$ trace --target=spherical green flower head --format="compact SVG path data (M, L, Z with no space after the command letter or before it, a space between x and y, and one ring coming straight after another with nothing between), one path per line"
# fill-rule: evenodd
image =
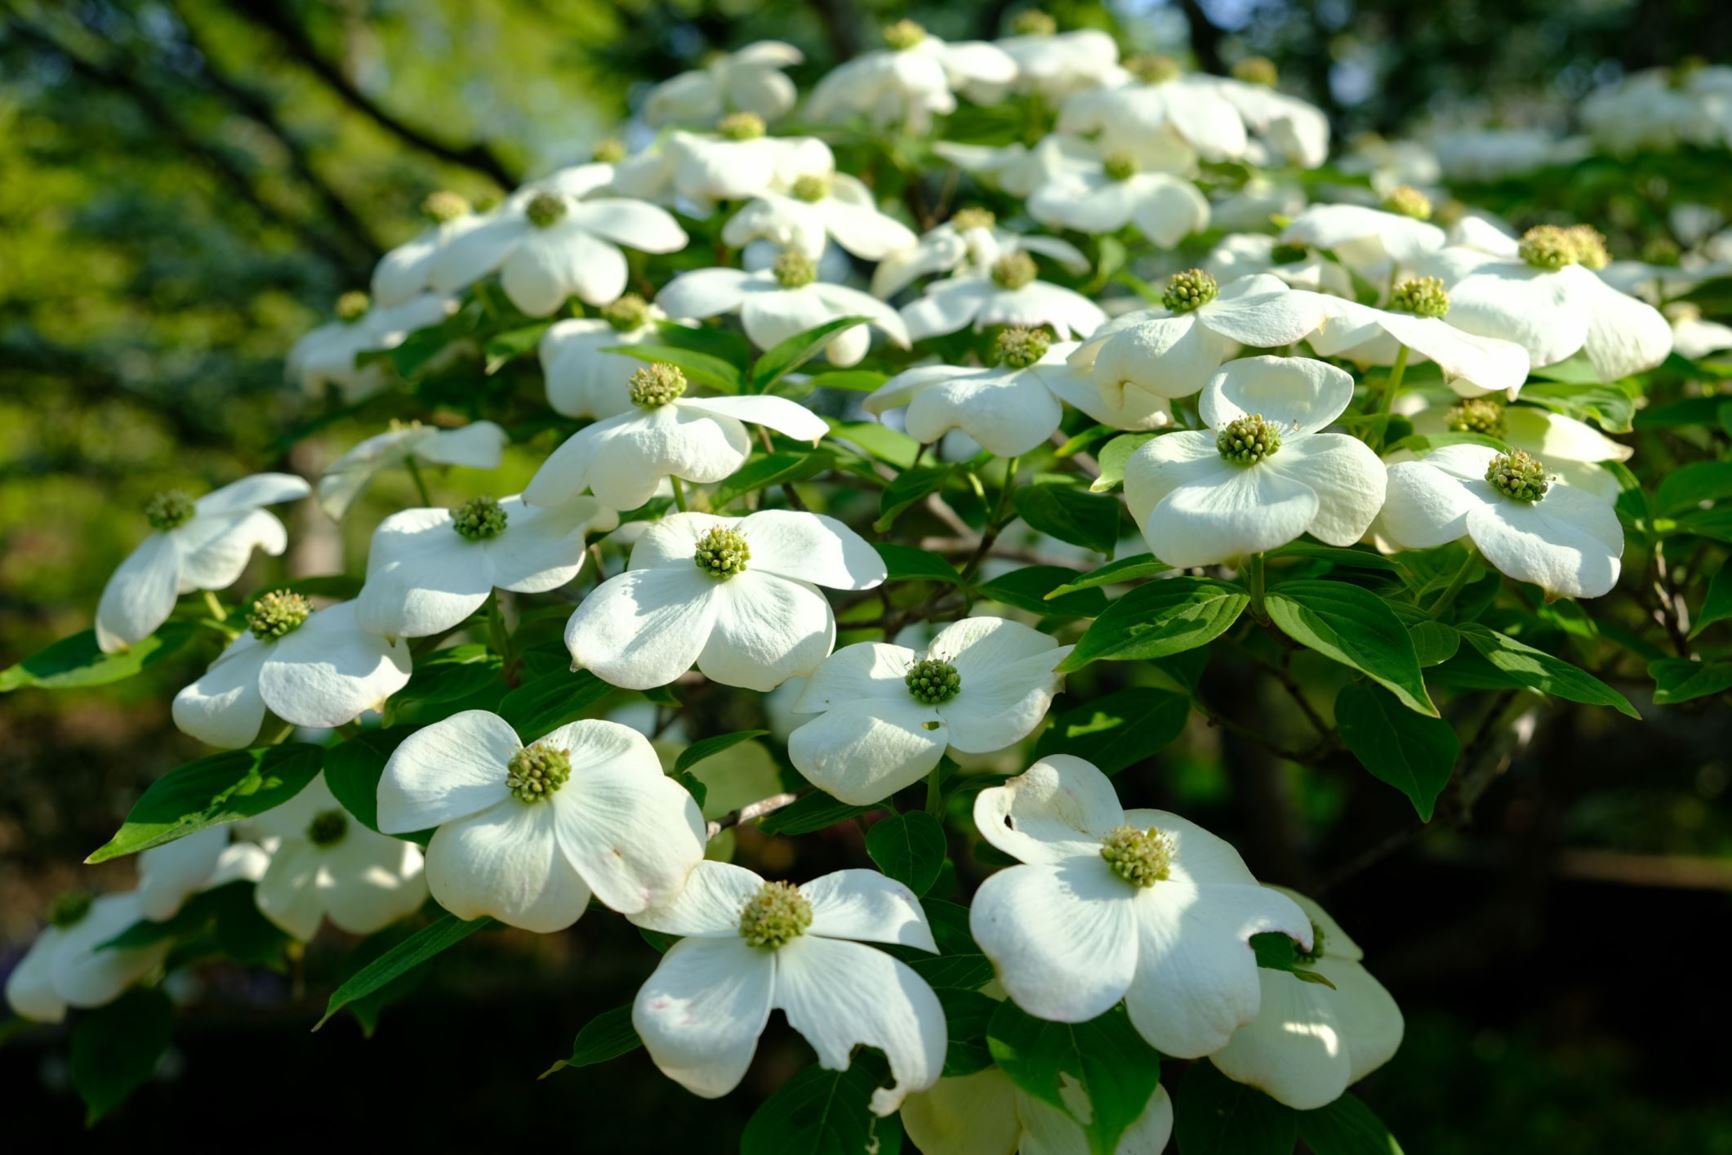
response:
M531 224L540 229L546 229L552 227L565 217L569 207L565 198L557 194L543 191L536 194L526 206L526 215Z
M977 228L992 229L996 224L996 216L991 210L977 206L970 206L959 209L951 216L949 223L956 231L964 231Z
M822 201L830 196L832 188L832 178L826 174L803 174L795 180L791 190L795 198L810 203Z
M571 767L568 751L537 744L522 748L514 754L508 763L506 784L509 792L525 803L533 803L549 797L560 789L570 777Z
M247 625L254 637L263 643L278 640L302 626L314 609L309 599L301 594L285 590L277 590L265 594L256 599L247 615Z
M1605 236L1591 226L1583 224L1568 227L1566 231L1575 242L1578 262L1588 268L1597 270L1604 269L1611 260Z
M1038 363L1050 349L1050 337L1044 328L1020 326L1010 326L1001 331L995 340L994 353L997 363L1015 368L1026 368Z
M1025 9L1014 16L1011 21L1011 30L1017 36L1051 36L1059 30L1057 20L1045 11L1038 9Z
M1218 294L1218 284L1213 276L1199 267L1172 274L1162 297L1162 305L1174 314L1188 313L1215 300Z
M1184 70L1182 65L1175 57L1159 54L1139 54L1126 59L1123 66L1142 83L1152 85L1167 82L1181 76Z
M923 26L911 19L902 19L884 27L883 36L886 43L892 48L899 51L908 50L918 45L925 39L927 34Z
M1504 405L1491 398L1471 398L1462 401L1449 409L1446 415L1447 428L1452 432L1470 432L1501 439L1505 433Z
M329 809L316 814L309 824L306 833L307 839L315 846L328 847L340 842L346 835L349 823L348 815L340 809Z
M370 310L371 302L369 295L363 291L352 290L342 294L338 299L335 306L335 314L340 321L351 324L360 321Z
M616 164L625 159L627 152L625 144L619 139L610 137L598 141L592 152L592 160L598 163Z
M508 523L508 515L496 499L489 497L477 497L452 510L454 532L469 541L480 541L492 539L504 532Z
M1518 249L1521 260L1533 267L1554 271L1579 262L1581 254L1580 237L1568 229L1551 225L1541 225L1529 229L1521 238Z
M1441 318L1447 315L1450 306L1449 297L1441 278L1434 276L1405 278L1396 285L1391 295L1391 308L1395 311L1409 313L1424 317Z
M59 894L53 901L48 912L48 921L54 927L64 929L75 925L84 919L92 905L93 899L90 893L83 891L70 891Z
M1419 190L1407 185L1395 187L1383 200L1385 210L1420 221L1430 220L1433 208L1430 198Z
M1232 67L1232 74L1234 78L1246 83L1266 87L1275 87L1279 79L1278 67L1266 56L1252 56L1236 62Z
M420 207L423 216L436 223L446 223L460 218L470 213L471 207L467 199L452 190L437 190L428 194L423 200Z
M1103 160L1103 170L1108 179L1116 182L1128 180L1137 174L1139 167L1135 157L1128 152L1121 151L1106 155Z
M960 676L954 665L941 659L928 658L914 664L905 676L905 683L911 695L918 701L926 705L937 705L954 699L960 691Z
M743 535L734 530L716 525L697 540L694 563L701 571L718 580L727 579L747 570L750 557L750 548Z
M655 363L635 370L629 379L630 399L634 404L646 410L658 408L670 404L684 395L687 387L687 380L682 370L676 366L663 363Z
M1101 855L1115 874L1136 887L1148 887L1169 877L1174 844L1170 835L1152 827L1142 831L1128 825L1121 825L1109 833L1102 843Z
M1498 492L1513 500L1530 504L1540 501L1548 491L1550 485L1543 463L1537 458L1519 449L1507 454L1500 454L1489 463L1484 479Z
M812 910L809 902L795 885L784 882L766 882L742 909L739 922L739 933L749 946L770 949L780 948L806 932L812 921Z
M1278 425L1265 419L1259 414L1240 416L1229 423L1217 434L1217 450L1223 458L1237 465L1249 466L1270 457L1280 449L1281 439Z
M817 265L812 259L796 249L789 248L782 251L776 259L772 267L773 275L780 286L786 289L800 288L811 284L817 280Z
M148 523L154 530L165 531L177 528L192 519L196 513L196 503L186 492L176 489L157 493L145 504L145 515Z
M650 307L643 297L635 293L626 293L600 310L601 317L617 332L631 332L645 327L650 322Z
M723 117L717 124L717 131L723 137L730 140L741 141L762 138L766 133L766 125L762 118L750 112L736 112Z
M994 282L1007 290L1018 290L1033 282L1039 273L1036 264L1031 255L1019 250L1000 257L992 266L991 275Z

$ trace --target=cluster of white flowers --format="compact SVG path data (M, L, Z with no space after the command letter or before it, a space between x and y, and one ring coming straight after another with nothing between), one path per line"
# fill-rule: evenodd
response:
M787 760L813 787L867 808L942 772L946 754L985 755L1023 742L1046 720L1070 646L1024 622L982 613L946 624L923 648L867 640L838 647L833 591L873 591L888 580L886 560L857 529L804 507L711 507L712 491L779 438L798 451L831 437L833 424L801 399L711 387L652 350L732 323L761 351L828 324L819 352L836 368L863 362L877 333L895 370L860 405L927 446L955 432L1004 459L1006 496L1020 484L1015 458L1063 441L1067 412L1146 439L1123 463L1124 502L1155 558L1174 568L1239 567L1306 535L1335 548L1428 549L1466 538L1489 564L1551 597L1605 595L1618 579L1623 542L1608 470L1630 451L1583 421L1521 401L1530 371L1572 359L1600 383L1655 367L1673 348L1672 328L1656 309L1608 282L1605 241L1590 227L1541 224L1519 235L1487 216L1433 224L1429 197L1406 184L1312 205L1221 172L1221 165L1317 167L1328 155L1327 121L1251 61L1236 79L1186 73L1164 57L1121 61L1111 37L1029 23L1001 43L946 43L906 21L887 29L888 46L836 68L810 92L802 122L917 140L962 107L1018 100L1046 109L1053 131L1019 145L934 142L934 151L1020 215L891 204L819 139L768 134L796 105L790 45L759 43L655 89L642 116L662 132L633 155L616 150L529 184L480 212L453 196L429 198L432 227L383 259L370 289L296 347L289 372L307 388L363 396L390 383L378 353L456 315L462 294L494 289L527 318L552 318L539 343L548 404L572 429L517 494L399 510L376 526L360 593L331 605L291 584L259 592L234 616L213 595L239 581L255 549L281 555L287 534L269 507L310 494L301 478L263 473L204 496L164 493L146 511L153 533L115 573L96 613L101 648L117 652L152 635L188 591L203 591L228 648L173 703L178 727L217 748L253 745L267 719L318 730L368 723L410 680L413 663L513 595L546 595L599 568L564 629L572 668L634 692L699 678L764 694L798 678ZM862 1043L884 1051L893 1077L871 1108L898 1110L925 1151L1070 1149L1078 1124L992 1072L943 1080L947 1032L941 1001L914 968L873 944L937 951L927 914L911 889L876 872L848 869L796 885L704 857L710 836L695 801L636 730L593 718L523 735L496 713L469 709L424 726L396 745L377 788L377 830L350 816L322 779L245 825L256 846L211 829L143 856L140 889L59 916L6 987L15 1009L35 1019L102 1002L161 966L166 948L97 949L138 920L167 918L186 894L239 877L256 881L258 909L291 935L373 931L433 901L452 914L547 933L571 927L594 900L644 928L679 938L636 997L631 1020L659 1069L700 1096L737 1086L774 1008L837 1070ZM1108 777L1087 761L1058 753L975 796L978 837L1017 861L979 887L968 924L1010 1001L1038 1019L1082 1023L1122 1003L1140 1036L1164 1055L1199 1059L1299 1110L1325 1105L1395 1053L1402 1017L1344 932L1310 900L1259 884L1230 845L1175 813L1122 807ZM396 426L352 447L317 483L320 508L339 519L381 470L500 465L506 430L478 420L464 427ZM1090 279L1093 237L1141 246L1131 298ZM1169 251L1219 221L1269 220L1269 196L1284 206L1273 226L1227 234L1192 268ZM1159 1088L1125 1142L1158 1152L1171 1129L1172 1106ZM1296 970L1259 969L1252 936L1291 938ZM1643 117L1635 85L1595 112L1597 132ZM1717 109L1709 69L1663 95ZM697 235L715 239L714 256L663 263Z

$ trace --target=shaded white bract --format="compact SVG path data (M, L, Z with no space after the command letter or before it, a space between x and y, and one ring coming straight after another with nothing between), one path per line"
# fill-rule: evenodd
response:
M900 315L869 294L846 286L820 280L785 288L772 268L749 272L736 269L714 268L680 274L663 289L657 300L672 317L698 319L737 313L748 338L761 350L767 350L787 339L828 322L852 316L867 317L867 324L853 326L835 335L824 346L824 356L833 366L846 367L860 362L871 344L868 326L879 329L896 347L907 348L912 336Z
M415 462L433 465L454 465L480 469L497 469L508 438L504 430L491 421L478 421L452 430L418 423L394 428L361 441L328 467L319 480L317 490L319 506L333 520L341 520L372 478L381 472Z
M770 122L790 112L797 98L796 88L782 70L800 64L804 58L800 50L785 42L768 40L752 43L735 52L720 55L700 69L685 72L652 88L643 104L643 117L650 125L714 122L728 112L748 112Z
M168 843L145 850L138 857L138 880L135 889L142 917L156 922L172 918L193 895L238 881L258 882L271 858L261 847L250 843L230 842L231 826L224 824L199 830Z
M1086 273L1090 267L1087 257L1068 242L1052 237L1016 233L960 215L922 234L914 246L887 255L875 269L870 288L874 295L887 299L923 276L952 273L965 268L975 272L988 272L998 259L1019 251L1047 257L1075 275Z
M316 397L333 388L346 403L362 400L382 390L391 378L375 363L357 364L357 354L391 350L402 344L411 333L439 324L458 309L457 300L446 293L414 293L393 304L375 303L356 319L333 321L310 330L291 347L285 362L286 379Z
M56 1024L64 1019L68 1008L87 1009L105 1005L161 968L174 942L166 936L144 947L99 949L144 918L138 894L129 892L97 896L79 918L66 926L46 926L7 977L4 997L19 1018Z
M1012 286L1000 282L991 270L965 271L928 285L924 295L900 310L910 338L916 340L952 333L971 326L977 330L997 325L1048 327L1062 340L1088 337L1104 324L1107 316L1096 304L1073 290L1039 280Z
M1313 350L1322 356L1341 356L1361 365L1393 365L1402 346L1409 348L1412 362L1436 361L1446 384L1463 397L1502 392L1513 400L1525 382L1530 368L1527 351L1515 342L1471 333L1451 324L1451 317L1431 317L1371 307L1345 299L1330 301L1328 320L1309 338Z
M862 116L874 129L898 127L913 135L929 130L933 117L956 110L955 90L978 86L983 95L1007 86L1019 75L1016 60L997 47L981 41L947 42L926 33L909 47L867 52L832 69L812 89L805 108L808 116L821 123L836 123Z
M929 1090L909 1097L902 1106L900 1120L922 1155L1087 1155L1090 1146L1082 1127L1063 1111L1023 1091L999 1067L991 1066L969 1075L942 1078ZM1173 1103L1164 1085L1157 1085L1146 1107L1120 1138L1113 1155L1159 1155L1166 1150L1173 1128Z
M916 235L904 224L879 210L869 189L857 179L844 173L811 176L820 187L783 192L765 191L730 217L722 232L722 241L735 248L743 248L754 240L765 240L782 249L794 249L817 261L831 241L856 257L874 262L917 243ZM801 191L823 193L812 200L800 195Z
M1424 257L1443 249L1447 237L1440 227L1399 213L1354 204L1317 204L1306 208L1289 223L1279 237L1281 244L1310 246L1331 253L1349 268L1381 288L1394 268L1409 268Z
M1029 214L1043 224L1075 229L1093 235L1116 233L1130 224L1157 247L1170 248L1189 235L1206 229L1210 218L1209 202L1192 182L1166 171L1132 171L1127 175L1115 177L1107 162L1097 162L1083 170L1057 178L1028 199Z

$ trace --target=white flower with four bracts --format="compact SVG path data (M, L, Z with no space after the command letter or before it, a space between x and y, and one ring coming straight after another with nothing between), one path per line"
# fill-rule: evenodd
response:
M993 43L1017 64L1017 76L1010 86L1013 91L1037 93L1050 100L1061 100L1073 93L1099 87L1118 65L1118 45L1112 35L1100 29L1085 28L1060 32L1034 27L1036 19L1030 15L1028 30L998 40Z
M653 87L643 102L643 119L652 126L674 123L713 123L729 112L745 112L771 122L793 109L798 93L783 71L805 60L799 49L782 41L768 40L752 43L734 52L720 55L700 69L685 72Z
M918 900L908 888L871 870L835 871L799 886L768 881L744 867L706 860L695 867L684 888L666 904L627 916L641 928L682 937L668 950L633 1002L632 1023L658 1069L697 1095L715 1099L733 1090L744 1076L772 1011L778 1009L816 1051L820 1067L847 1070L855 1046L877 1047L887 1056L893 1083L872 1093L870 1108L878 1116L893 1114L908 1094L931 1087L940 1076L948 1041L943 1009L929 985L906 964L864 943L883 943L936 952L936 944Z
M1393 365L1406 347L1411 362L1435 361L1447 385L1463 397L1502 393L1513 399L1525 383L1529 370L1528 352L1515 342L1471 333L1450 324L1451 300L1437 278L1409 278L1397 282L1384 309L1342 299L1330 300L1328 320L1309 339L1313 351L1324 356L1339 356L1360 365Z
M1265 274L1277 277L1292 288L1341 297L1351 297L1353 293L1351 276L1342 266L1303 248L1279 245L1275 237L1266 234L1232 233L1222 238L1200 266L1220 284L1227 284L1242 277ZM1222 210L1217 206L1215 215L1220 216Z
M270 855L256 844L230 841L231 826L224 824L205 828L143 851L138 855L138 879L135 889L142 917L158 922L174 917L191 896L237 881L258 882L270 862Z
M428 195L421 207L423 215L431 221L430 226L407 242L387 252L375 266L370 285L373 304L390 309L402 305L427 292L430 285L430 270L435 257L456 238L485 221L486 215L474 212L469 202L460 195L449 191L438 191Z
M1090 263L1085 255L1070 243L1054 237L1020 234L998 227L993 213L979 208L964 208L955 213L950 220L925 232L912 247L889 253L874 270L870 289L875 296L887 299L922 277L966 270L988 274L998 260L1017 252L1047 257L1077 276L1089 271Z
M162 966L175 940L169 935L137 947L104 947L145 917L137 893L129 892L97 896L67 895L57 902L49 921L6 978L5 999L19 1018L38 1022L61 1023L68 1008L89 1009L110 1003L132 986L154 974Z
M562 416L608 418L632 409L630 377L644 363L625 353L607 352L611 349L660 342L667 315L661 307L629 292L599 311L600 317L565 318L551 325L539 342L538 353L550 407Z
M1614 501L1622 487L1617 477L1603 466L1607 463L1627 461L1634 453L1634 449L1611 438L1584 421L1534 405L1503 403L1491 397L1465 399L1454 397L1441 398L1416 389L1397 398L1392 409L1412 422L1415 433L1423 436L1471 433L1493 438L1509 448L1522 450L1544 462L1565 484L1590 490Z
M1072 650L1033 628L1006 619L974 616L941 629L923 653L890 643L857 643L835 652L813 673L791 711L796 714L819 714L788 735L789 759L808 780L842 801L858 805L873 804L924 778L950 749L979 755L1001 750L1022 740L1042 723L1062 680L1053 670Z
M812 673L832 650L835 636L834 614L818 587L858 591L876 587L886 579L886 567L874 548L845 524L820 514L769 509L739 519L692 512L666 515L636 541L626 571L608 580L587 596L570 617L564 636L575 667L587 668L612 685L642 690L670 683L693 666L714 682L766 692L793 676Z
M725 244L742 249L756 239L767 241L780 249L792 249L817 262L831 241L862 260L876 261L918 243L915 234L905 225L878 209L870 190L861 181L844 173L809 173L798 178L787 192L765 191L732 215L721 233Z
M1347 372L1314 359L1264 356L1230 361L1202 393L1198 408L1208 430L1161 434L1138 448L1125 465L1125 501L1155 556L1173 567L1203 566L1236 560L1279 547L1308 532L1327 544L1344 547L1359 541L1377 515L1385 493L1385 466L1364 442L1348 434L1323 432L1351 403L1355 383Z
M1077 166L1041 187L1027 201L1028 214L1043 224L1074 229L1091 235L1114 234L1131 225L1157 247L1170 248L1187 236L1207 228L1210 218L1209 202L1192 182L1177 174L1190 170L1192 157L1166 150L1143 148L1100 154L1092 163Z
M1147 147L1151 141L1175 140L1207 160L1222 161L1243 159L1249 143L1244 120L1237 108L1223 94L1215 78L1197 74L1184 74L1163 65L1151 73L1146 83L1125 69L1108 78L1119 83L1077 93L1065 101L1057 121L1058 132L1095 137L1107 151ZM1129 61L1134 68L1142 62Z
M1284 245L1307 246L1333 254L1343 265L1381 288L1396 269L1410 269L1423 258L1444 248L1447 237L1442 229L1417 216L1363 205L1345 204L1315 204L1301 211L1280 234L1279 242ZM1429 205L1410 189L1399 188L1390 199L1429 216Z
M322 396L329 386L346 402L361 401L385 388L391 379L377 362L358 363L358 354L391 350L401 345L411 333L437 325L458 310L456 298L442 293L420 293L390 305L370 302L366 294L357 292L344 295L337 303L338 320L314 328L300 338L290 350L285 361L285 378L313 396Z
M672 133L659 152L660 161L651 162L655 154L646 152L639 168L615 178L615 189L629 195L670 197L675 207L694 217L708 217L721 202L745 201L772 190L787 191L804 175L835 172L834 156L823 141L810 137L766 137L761 120L750 114L734 114L724 119L718 134Z
M1026 245L998 255L988 267L965 266L953 276L927 284L924 295L903 307L900 313L913 340L948 334L971 326L977 330L996 325L1050 328L1062 340L1088 337L1107 321L1102 309L1077 291L1038 280L1038 268Z
M863 116L874 129L898 127L915 136L927 132L935 115L948 114L956 109L954 90L979 88L985 94L1013 83L1018 73L1016 61L999 48L981 41L947 42L929 34L913 21L901 20L883 30L889 49L864 53L829 71L814 87L807 100L806 113L819 123L836 123Z
M196 499L174 489L154 496L144 511L153 531L116 569L104 587L96 612L95 633L102 652L115 653L153 634L170 616L180 595L194 590L219 591L237 582L256 548L274 557L284 553L288 535L280 519L262 507L299 500L311 491L305 479L288 474L266 473L245 478Z
M491 421L477 421L465 426L447 429L415 422L403 426L393 422L392 429L359 442L325 470L316 487L320 508L334 520L341 520L371 479L387 469L424 463L431 465L453 465L479 469L497 469L508 437L504 430Z
M910 1096L902 1105L900 1118L907 1133L923 1155L1089 1155L1089 1142L1084 1130L1068 1113L1022 1090L996 1065L970 1074L941 1078L930 1090ZM1167 1148L1174 1122L1172 1101L1164 1085L1157 1085L1142 1113L1130 1124L1114 1148L1114 1155L1160 1155Z
M407 737L388 760L377 791L379 829L397 835L437 827L427 849L427 882L436 901L462 920L491 916L506 924L541 933L561 931L579 919L593 897L611 909L630 914L674 898L703 854L704 824L693 797L663 772L653 747L639 732L614 722L586 719L563 726L525 746L509 722L487 711L469 709L429 726Z

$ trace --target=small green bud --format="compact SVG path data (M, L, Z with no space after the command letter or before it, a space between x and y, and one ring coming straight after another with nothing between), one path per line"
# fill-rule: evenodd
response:
M597 142L592 152L592 160L597 163L616 164L625 159L627 152L625 144L617 138L605 138Z
M1018 250L998 258L991 268L991 276L994 282L1003 288L1010 290L1018 290L1033 282L1037 278L1038 270L1034 260L1028 253Z
M313 611L311 601L301 594L286 590L278 590L265 593L255 600L247 615L248 628L255 638L262 642L277 641L302 626Z
M1116 152L1105 156L1103 163L1105 174L1112 181L1125 181L1138 173L1139 169L1136 159L1129 152Z
M1419 190L1407 185L1395 187L1384 199L1383 206L1387 211L1421 221L1430 220L1433 208L1430 198Z
M314 816L307 829L306 836L309 842L321 848L332 846L343 839L348 829L349 819L345 812L339 809L329 809L321 812Z
M1521 259L1532 267L1555 271L1578 262L1580 255L1579 239L1567 229L1552 225L1541 225L1529 229L1521 238L1518 251Z
M1452 407L1446 412L1446 426L1450 432L1469 432L1502 439L1505 431L1504 406L1499 402L1489 397L1465 399Z
M90 893L83 891L68 891L58 895L50 905L48 916L49 923L56 928L65 929L75 925L85 918L94 902Z
M471 210L468 200L461 195L451 190L437 190L428 194L423 200L420 207L423 215L435 223L447 223L469 214Z
M708 531L697 541L694 562L698 569L715 579L724 580L745 571L751 555L749 546L743 535L734 530L721 526L716 526Z
M1124 68L1145 84L1153 85L1168 82L1182 75L1184 70L1180 62L1174 57L1157 54L1139 54L1124 60Z
M772 270L776 280L785 289L799 288L812 284L817 278L816 262L797 249L789 248L782 251L772 266Z
M1275 87L1279 78L1277 66L1266 56L1252 56L1236 62L1231 69L1233 77L1245 83L1266 87Z
M1045 11L1037 9L1025 9L1014 16L1011 21L1011 29L1014 34L1021 36L1052 36L1058 31L1058 25L1056 19Z
M884 27L883 32L884 41L892 48L901 51L913 48L923 41L927 34L921 25L911 19L902 19Z
M655 409L669 404L684 395L687 387L687 380L682 370L676 366L663 363L654 363L635 370L629 380L630 398L633 403L643 409Z
M748 945L757 948L778 949L807 931L812 921L811 904L796 886L785 882L766 882L742 909L739 922L739 933Z
M813 203L824 200L831 195L832 179L828 174L803 174L795 180L791 190L794 197L802 201Z
M1115 874L1134 886L1146 888L1169 878L1174 844L1170 835L1156 828L1140 830L1125 824L1110 832L1102 844L1101 855Z
M1494 489L1513 500L1531 504L1542 500L1550 486L1543 463L1535 457L1519 449L1507 454L1500 454L1491 460L1484 478Z
M457 531L457 536L469 541L486 541L505 532L505 525L511 519L501 505L491 497L473 497L451 511L451 528Z
M1414 314L1422 317L1439 318L1446 316L1450 306L1449 297L1440 277L1433 276L1405 278L1396 284L1391 296L1390 307L1395 311Z
M172 530L186 523L196 515L196 503L185 491L175 489L157 493L146 502L144 509L147 521L153 529L160 531Z
M528 203L525 212L531 224L540 229L550 228L563 219L568 210L566 199L558 194L544 191L536 194Z
M1188 313L1215 300L1218 294L1218 284L1213 276L1199 267L1172 274L1162 297L1162 305L1175 314Z
M1047 331L1040 327L1010 326L1000 331L995 341L994 358L997 363L1020 369L1034 365L1047 355L1051 343Z
M643 297L635 293L626 293L600 309L601 316L616 332L630 332L644 327L650 321L650 307Z
M1611 260L1604 235L1589 225L1579 224L1566 229L1576 244L1578 262L1588 268L1596 270L1605 268Z
M763 119L755 114L747 112L736 112L723 117L717 124L717 131L724 138L736 141L743 141L761 138L766 134L766 125Z
M526 803L533 803L549 797L563 786L570 776L571 765L568 751L536 744L520 749L508 761L506 782L509 793Z
M1241 466L1256 464L1277 452L1282 444L1279 429L1274 422L1267 421L1259 413L1239 417L1230 422L1217 434L1217 450L1224 459Z
M960 691L961 682L959 673L950 662L939 659L928 658L914 664L905 676L905 683L911 695L918 701L926 705L937 705L954 699Z
M957 210L951 217L949 223L956 231L966 231L977 228L992 229L996 223L996 215L990 210L975 205Z
M371 306L370 298L366 292L356 290L343 293L337 300L334 311L337 318L344 323L354 323L362 319L367 313Z

